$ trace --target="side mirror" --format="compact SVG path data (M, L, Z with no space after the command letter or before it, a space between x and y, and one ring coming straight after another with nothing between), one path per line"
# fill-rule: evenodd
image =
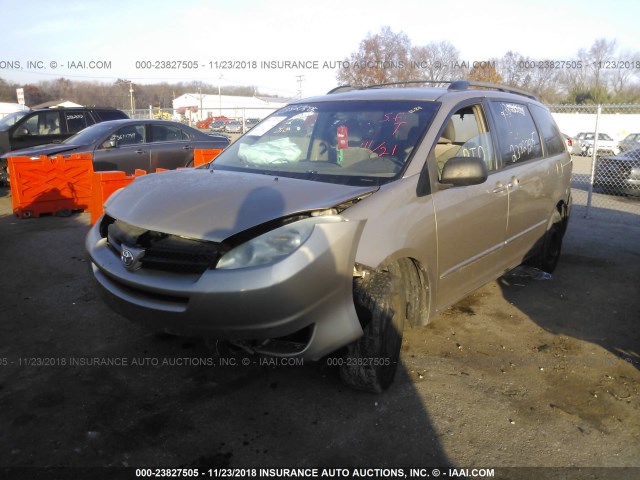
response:
M13 136L16 137L20 137L29 136L30 134L29 130L27 128L23 127L21 127L14 132Z
M482 184L488 179L488 172L486 164L483 159L476 157L451 157L445 164L442 173L440 182L444 184L449 184L455 186L464 186Z
M116 140L112 138L113 139L109 139L102 144L102 148L107 149L115 148L116 146Z

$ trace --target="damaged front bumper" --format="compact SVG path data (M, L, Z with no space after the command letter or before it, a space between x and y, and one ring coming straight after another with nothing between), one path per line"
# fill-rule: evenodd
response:
M275 346L271 351L268 342L259 342L258 352L283 356L296 356L316 360L352 342L363 334L353 303L352 284L355 251L365 222L351 221L323 223L320 219L307 241L288 256L273 264L229 270L223 269L209 269L201 274L184 274L147 269L130 270L125 267L120 257L100 234L99 221L90 231L86 239L86 248L90 255L93 274L107 303L116 311L134 322L141 323L153 330L182 335L234 340L264 340L284 337L304 330L308 333L302 348L287 352Z

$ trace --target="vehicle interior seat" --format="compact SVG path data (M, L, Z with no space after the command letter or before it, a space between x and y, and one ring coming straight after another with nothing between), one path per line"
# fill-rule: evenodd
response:
M459 146L454 143L455 139L455 129L452 121L450 120L447 124L435 147L435 155L439 173L441 173L445 163L457 153Z

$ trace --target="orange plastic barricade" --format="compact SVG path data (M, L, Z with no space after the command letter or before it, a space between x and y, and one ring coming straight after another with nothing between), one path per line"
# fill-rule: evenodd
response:
M62 214L80 210L85 211L89 208L91 197L93 167L91 154L74 154L67 157L60 156L50 157L43 156L38 159L32 159L28 157L8 157L8 164L13 213L21 218L38 217L43 214Z
M93 176L93 180L91 204L91 214L90 223L92 225L99 219L103 212L103 206L106 201L115 191L128 185L137 177L148 174L145 170L136 169L133 175L128 176L124 171L106 171L94 172Z
M221 149L194 149L194 168L209 162L216 158L223 150Z

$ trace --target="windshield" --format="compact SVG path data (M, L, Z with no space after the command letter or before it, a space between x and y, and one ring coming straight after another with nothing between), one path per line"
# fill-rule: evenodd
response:
M303 178L334 183L357 185L380 185L399 177L410 159L414 149L431 122L439 104L432 102L403 100L399 101L371 101L325 102L289 105L276 112L256 126L227 149L211 165L211 169L238 170L273 175Z
M7 115L0 119L0 130L5 130L13 125L27 114L29 113L29 110L25 110L23 111L15 112Z
M92 143L100 137L106 134L113 128L110 122L102 122L104 123L99 123L86 128L73 135L62 142L63 144L78 145L86 145Z

